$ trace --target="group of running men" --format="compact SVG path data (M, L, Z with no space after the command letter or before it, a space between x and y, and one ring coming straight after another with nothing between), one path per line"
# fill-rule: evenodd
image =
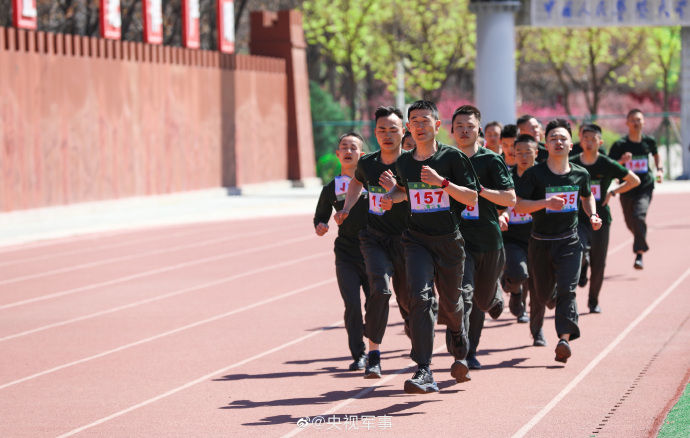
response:
M593 123L580 126L580 143L573 146L570 123L562 119L551 120L543 131L537 119L526 114L513 125L487 124L482 134L480 110L467 104L454 110L450 125L455 147L437 142L441 122L435 103L421 100L409 106L405 133L403 112L393 107L379 107L375 113L375 135L381 150L363 155L364 139L355 131L341 135L336 151L342 173L322 189L314 218L315 233L322 237L328 230L331 213L339 227L334 249L337 281L345 307L344 319L352 359L349 370L364 370L366 378L381 378L380 348L388 321L389 301L393 291L411 344L410 357L418 364L415 374L403 384L406 393L426 393L439 391L430 369L436 322L446 326L446 347L454 359L450 373L459 383L470 380L469 370L482 368L476 356L486 313L497 320L504 309L503 290L510 294L509 307L520 323L528 322L535 346L547 345L542 329L546 306L555 310L555 325L558 338L554 360L565 363L571 355L570 342L580 336L575 287L586 285L590 267L589 311L600 314L598 299L603 280L611 217L608 205L611 198L620 193L627 226L634 234L635 269L643 269L642 254L647 251L645 215L651 199L654 182L648 156L653 153L658 179L662 171L654 140L642 134L644 115L636 108L627 115L629 134L612 145L608 157L603 153L601 128ZM360 287L365 297L363 319ZM364 337L368 338L369 348L367 355ZM525 312L528 294L530 313Z

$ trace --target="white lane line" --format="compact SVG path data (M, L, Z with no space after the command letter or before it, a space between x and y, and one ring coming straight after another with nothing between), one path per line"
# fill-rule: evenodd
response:
M223 237L220 238L216 237L192 243L158 249L145 252L138 252L127 255L98 260L93 262L70 266L12 278L0 280L0 286L38 278L46 277L52 275L65 273L83 269L96 267L112 263L124 261L160 254L165 254L180 250L206 246L241 239L247 237L253 237L275 231L271 229L248 233Z
M220 260L231 257L248 254L295 243L313 238L312 234L306 236L285 240L270 244L239 251L208 257L155 269L98 283L88 285L66 290L5 304L0 306L0 310L12 308L23 305L29 304L89 290L121 283L178 269Z
M192 323L130 343L90 356L64 364L18 379L0 385L0 390L52 373L80 364L96 359L100 358L137 346L150 342L193 328L206 324L267 304L322 286L335 281L335 279L329 279L304 287L297 289L269 298L256 302L246 306Z
M103 418L60 435L56 438L62 438L69 437L88 429L96 426L140 408L146 406L197 384L202 383L216 376L255 360L259 359L278 351L299 343L322 333L326 332L332 328L340 325L344 322L341 319L319 330L295 339L233 364L214 371L166 392Z
M146 304L191 292L212 287L238 279L267 271L284 267L312 259L326 256L330 252L325 252L317 254L279 263L248 271L243 273L221 278L213 281L163 294L123 305L66 320L57 322L20 332L0 337L0 342L18 338L50 329L90 319Z
M688 268L676 281L653 302L633 321L603 350L557 395L528 422L513 435L512 438L519 438L523 437L537 424L564 398L610 353L639 323L643 320L672 292L690 275L690 268Z
M327 411L319 415L321 417L336 413L346 406L370 393L375 389L382 386L395 378L399 375L409 370L417 364L414 362L409 362L405 367L382 379L375 380L373 384L357 393L352 397L343 401ZM308 427L303 428L297 427L290 432L282 436L282 438L287 438L292 437L307 429ZM433 350L433 354L437 354L446 347L442 345Z
M195 229L177 233L171 235L155 236L134 240L102 245L95 247L91 246L84 248L61 252L50 252L50 253L37 256L8 260L9 261L0 262L0 267L12 266L24 263L37 261L60 257L76 255L87 253L124 247L153 241L186 236L193 234L200 234L202 231Z

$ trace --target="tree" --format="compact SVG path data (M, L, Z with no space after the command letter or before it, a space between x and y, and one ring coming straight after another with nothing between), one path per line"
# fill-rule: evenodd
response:
M605 28L563 29L550 28L546 29L525 29L523 55L526 61L545 62L558 81L565 111L572 116L569 97L575 92L581 92L584 96L589 113L596 117L602 97L608 92L617 87L623 74L631 72L630 65L634 65L638 59L640 50L645 40L645 30L637 28Z

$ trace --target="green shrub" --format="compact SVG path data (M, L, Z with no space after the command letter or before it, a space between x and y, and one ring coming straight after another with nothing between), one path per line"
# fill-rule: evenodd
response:
M336 176L340 173L340 164L338 159L335 153L331 152L323 155L317 159L317 174L322 180L324 184L329 182Z

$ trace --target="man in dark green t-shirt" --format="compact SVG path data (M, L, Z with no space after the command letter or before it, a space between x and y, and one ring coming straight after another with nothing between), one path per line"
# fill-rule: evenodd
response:
M465 207L461 214L461 230L465 240L465 263L462 283L465 296L470 300L464 308L471 309L470 315L464 315L469 322L469 335L470 347L467 358L469 369L478 369L482 366L475 356L484 324L485 312L489 312L493 319L498 319L503 309L502 292L498 286L498 279L505 263L505 256L496 207L504 208L515 205L515 194L513 181L503 160L499 155L479 145L477 140L481 121L481 113L475 106L463 105L455 110L452 117L451 131L457 146L470 160L480 182L480 190L477 203Z
M655 139L642 134L644 123L644 117L640 109L632 109L627 115L626 122L629 131L628 135L616 141L612 146L609 152L609 157L617 161L633 172L639 177L641 182L639 186L620 196L621 203L627 228L634 234L633 251L636 255L634 269L643 269L642 256L649 248L646 238L647 227L646 222L646 214L652 199L655 175L657 182L661 183L663 179L663 168L658 154ZM653 154L655 165L653 169L650 165L649 154Z
M416 141L416 148L399 156L396 165L397 178L400 186L394 187L389 196L395 203L407 198L410 213L409 226L402 236L410 295L410 309L409 316L412 346L411 358L419 365L413 377L405 382L404 388L406 393L419 393L438 392L438 387L429 368L433 351L435 318L433 308L434 285L438 293L438 323L446 325L446 344L448 351L455 359L451 367L451 375L459 382L470 381L466 359L468 348L468 342L462 284L463 269L465 257L464 241L459 228L459 214L465 205L473 205L477 202L478 179L467 156L454 147L436 142L436 136L441 124L435 103L427 101L417 101L408 108L408 127Z
M367 280L366 271L358 237L359 233L366 225L367 199L366 195L359 198L346 219L339 224L338 235L334 244L336 275L341 295L345 305L345 314L344 318L350 352L354 361L348 368L352 371L365 369L366 364L365 345L363 341L364 327L361 310L360 286L363 291L366 299L369 295L369 284ZM338 211L342 209L350 182L354 175L364 142L359 134L352 132L340 136L336 154L341 164L341 174L323 188L318 201L313 221L317 236L323 236L329 229L328 223L333 210Z
M583 147L581 154L571 157L571 162L581 166L587 170L591 179L591 190L596 202L597 211L601 218L602 224L601 228L594 232L582 210L580 211L578 226L579 237L584 251L579 286L584 287L587 282L587 268L591 267L591 281L589 291L588 307L591 313L600 313L601 309L598 303L598 298L603 282L605 265L608 247L611 216L608 204L610 198L618 193L624 193L639 185L640 181L635 174L607 156L600 154L600 149L603 142L601 135L601 128L593 123L582 126L581 133L581 143ZM615 179L624 180L623 184L610 188L611 182Z
M583 208L594 230L600 229L601 220L596 213L595 200L591 193L589 175L586 170L568 161L568 154L572 146L570 125L566 120L557 119L548 123L545 131L548 157L546 161L528 169L519 180L516 188L517 200L515 211L519 213L529 213L534 217L528 251L530 276L533 280L535 305L552 307L555 301L555 324L559 340L555 350L557 361L565 363L571 355L569 342L580 336L576 298L576 290L581 262L582 251L577 233L578 211Z
M405 268L405 263L400 234L407 228L408 208L405 202L396 204L389 210L384 210L381 203L383 197L395 184L394 170L396 162L401 153L401 143L403 135L403 114L399 109L389 106L376 108L375 117L375 134L381 150L360 158L342 210L336 214L335 219L338 224L348 216L350 210L359 197L364 186L368 192L369 202L367 226L359 233L360 245L364 259L370 286L370 293L366 308L365 319L365 335L369 340L369 351L365 378L381 378L380 347L388 320L391 291L390 284L392 280L399 309L405 323L405 332L409 334L408 319L409 297Z
M499 215L499 224L503 233L504 246L506 255L506 263L501 282L504 290L510 294L509 308L517 318L517 323L526 323L532 321L531 332L534 339L533 346L545 346L546 342L541 329L543 318L544 307L535 307L536 299L530 299L531 313L536 316L531 319L527 316L526 307L526 299L528 294L533 295L532 280L529 275L528 264L528 244L532 229L532 215L525 213L516 213L513 207L509 207ZM521 134L516 140L514 145L517 164L511 173L514 182L516 185L527 169L535 165L538 145L537 140L527 134Z

